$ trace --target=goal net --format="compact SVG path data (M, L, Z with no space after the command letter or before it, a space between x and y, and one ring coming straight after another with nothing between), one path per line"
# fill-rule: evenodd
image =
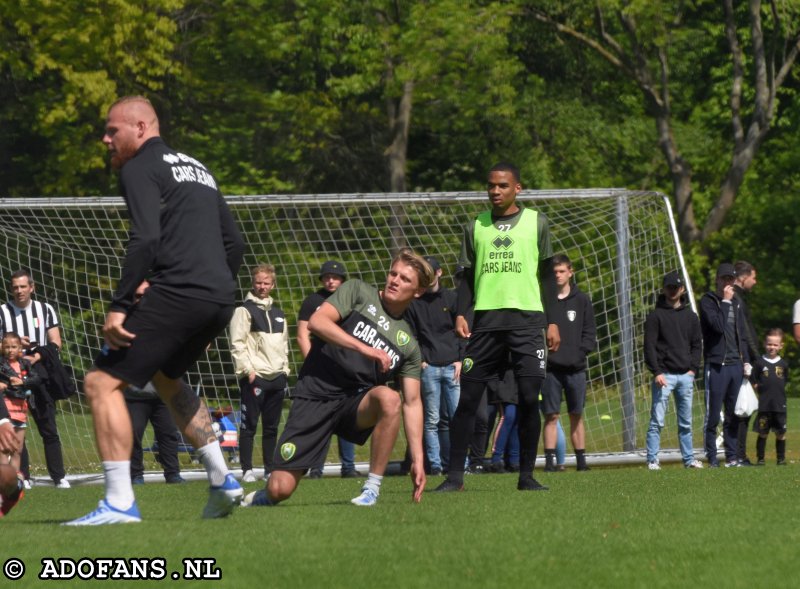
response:
M555 251L566 253L574 262L576 283L592 297L598 330L598 348L590 355L586 410L587 453L636 456L643 446L650 405L649 375L643 361L643 325L646 314L653 306L664 272L677 269L686 275L668 199L657 193L616 190L523 191L518 200L548 215ZM271 294L290 319L292 385L300 367L301 355L295 343L297 313L303 299L319 287L318 274L321 263L330 259L342 261L350 277L382 286L391 255L402 245L438 258L444 270L443 284L451 287L464 223L487 207L485 193L455 193L359 194L227 197L247 244L244 267L267 261L277 266L277 287ZM125 205L121 198L0 199L0 261L6 286L11 272L24 266L33 270L37 298L52 304L60 316L63 342L62 360L72 368L79 386L101 344L100 332L107 306L119 275L128 229ZM240 402L226 335L221 335L186 378L211 406L237 415ZM74 474L100 471L88 406L81 393L59 403L58 425L68 472ZM32 424L27 436L33 475L46 476L41 440ZM661 444L665 448L678 448L674 428L667 427ZM247 267L238 275L242 298L251 284ZM700 440L701 407L695 403L695 436ZM393 458L401 459L404 448L398 443ZM356 458L366 460L369 452L362 448ZM153 442L149 428L143 446ZM147 466L157 468L149 454ZM333 449L328 459L338 460ZM258 450L253 459L261 463Z

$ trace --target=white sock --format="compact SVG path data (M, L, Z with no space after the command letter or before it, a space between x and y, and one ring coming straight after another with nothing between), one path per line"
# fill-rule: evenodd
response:
M224 482L227 474L230 472L222 452L218 441L214 441L198 449L198 455L207 472L211 486L221 486Z
M125 511L133 505L135 498L130 476L130 461L102 461L105 478L106 496L106 502L115 508Z
M375 474L370 472L367 480L364 485L364 488L369 488L374 491L377 496L380 491L380 487L382 483L383 476Z

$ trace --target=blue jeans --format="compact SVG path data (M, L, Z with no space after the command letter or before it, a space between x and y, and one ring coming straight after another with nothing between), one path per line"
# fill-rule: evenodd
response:
M424 440L427 457L432 470L437 469L446 470L449 457L449 423L457 408L460 394L460 385L455 379L455 368L452 364L447 366L438 366L428 365L421 372L422 397L424 409Z
M557 434L556 455L556 465L564 465L566 458L566 439L564 431L559 419L556 423L557 427Z
M337 436L339 452L341 463L341 470L343 473L355 470L355 444Z
M519 466L520 456L520 447L518 431L517 412L517 405L505 402L502 406L502 417L503 421L496 434L492 455L491 459L492 463L503 463L506 458L508 465L514 465Z
M692 430L692 402L694 382L694 375L686 373L684 374L664 374L667 383L665 387L659 387L653 380L652 387L652 404L650 421L646 437L647 457L648 462L656 462L660 446L660 433L664 426L666 413L670 394L674 396L677 418L679 443L684 465L691 463L693 459Z

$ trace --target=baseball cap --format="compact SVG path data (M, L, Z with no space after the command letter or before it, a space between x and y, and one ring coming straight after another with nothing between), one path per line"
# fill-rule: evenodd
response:
M346 271L344 266L342 263L335 261L326 261L321 266L319 274L320 278L326 274L331 274L346 278Z
M441 269L441 267L437 259L431 256L425 256L424 259L426 260L433 270L435 272Z
M666 274L663 279L663 287L676 286L684 286L684 280L677 271L673 271Z
M737 276L735 268L733 264L727 263L723 263L718 266L716 274L717 278L729 276L733 278Z

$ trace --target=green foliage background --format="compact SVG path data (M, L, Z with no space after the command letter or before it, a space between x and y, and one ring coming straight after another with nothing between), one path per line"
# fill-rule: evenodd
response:
M616 13L635 19L642 49L655 75L659 47L669 59L672 130L692 168L693 205L700 220L712 209L733 151L730 100L732 66L720 3L703 0L685 3L606 0L592 4L567 0L448 0L430 1L260 0L88 0L78 5L50 0L0 0L0 196L69 196L117 194L116 180L105 162L101 136L106 108L118 95L148 95L159 110L163 134L170 143L208 163L227 194L366 192L389 190L387 151L395 137L390 112L408 82L414 87L405 179L410 190L479 190L485 168L498 158L518 162L527 188L623 187L672 193L671 174L660 153L652 109L633 82L594 53L534 17L536 10L589 35L603 14L606 32L629 45ZM697 294L704 292L719 261L747 259L757 266L760 280L750 300L758 330L777 325L791 331L791 306L798 294L800 271L793 258L800 245L800 233L792 219L798 209L800 114L796 64L779 90L771 128L747 173L723 228L703 241L685 244ZM784 0L759 6L765 33L776 58L796 49L799 0ZM753 76L746 3L736 3L735 14L748 85ZM744 88L744 115L752 114L752 88Z

